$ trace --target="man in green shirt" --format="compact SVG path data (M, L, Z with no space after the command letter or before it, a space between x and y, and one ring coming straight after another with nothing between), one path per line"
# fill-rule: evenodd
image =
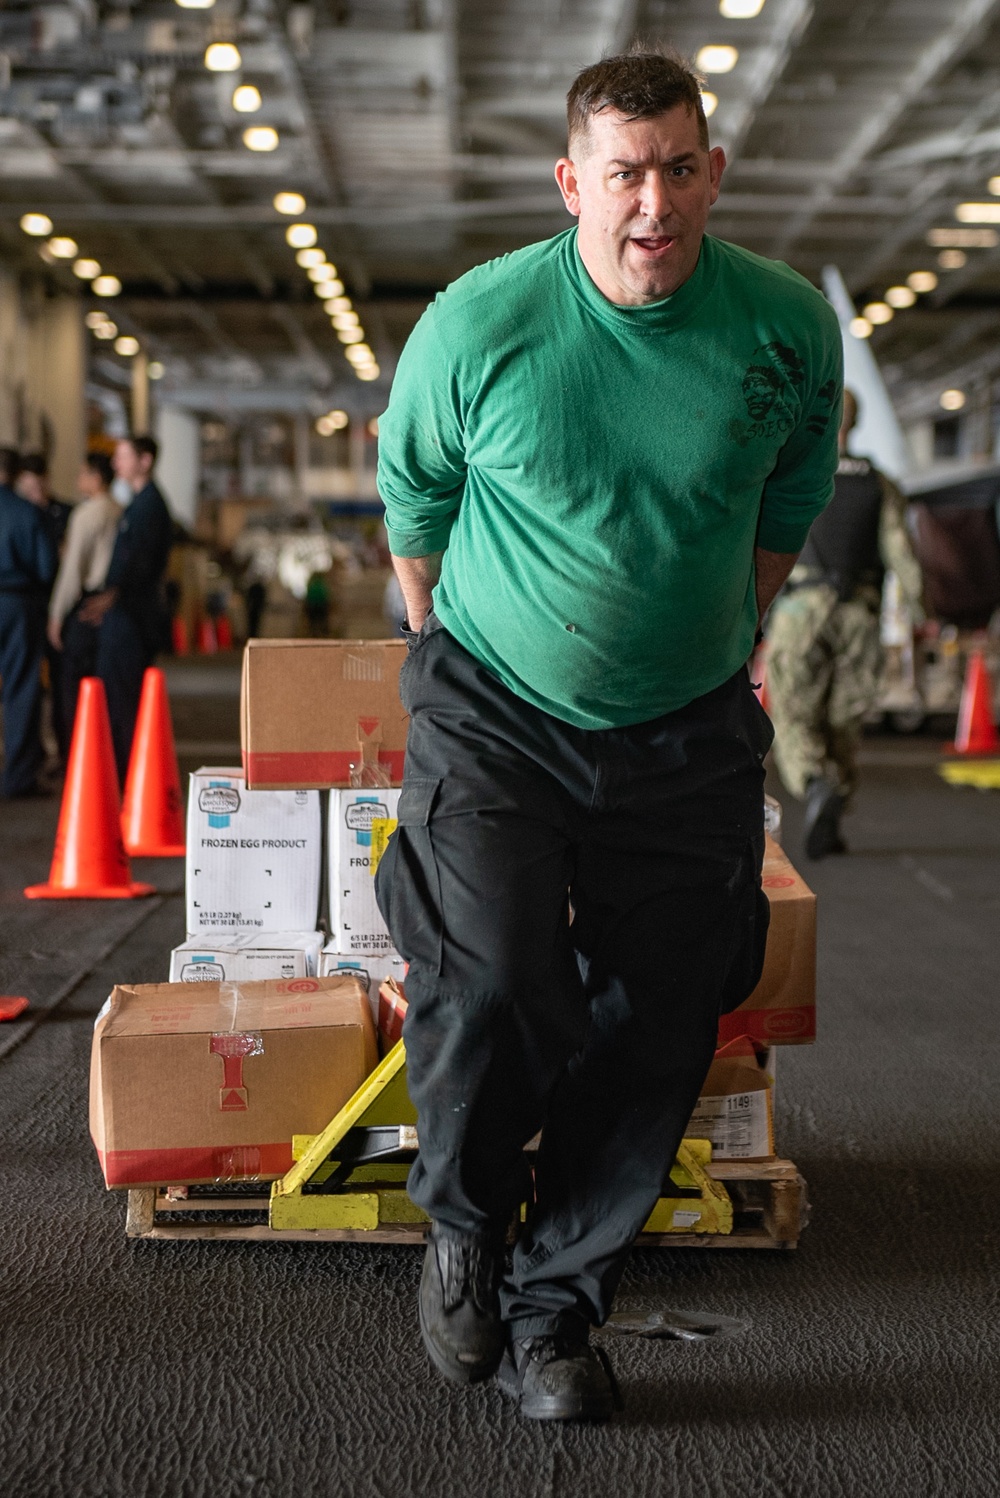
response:
M601 1419L612 1412L611 1384L587 1337L606 1317L631 1244L660 1192L714 1051L719 1013L741 1004L760 976L769 909L761 890L763 759L772 737L745 670L760 620L832 490L842 380L840 331L831 309L801 276L704 233L726 162L709 143L696 77L676 58L636 51L584 70L569 94L569 153L555 173L576 229L474 269L434 301L406 345L380 432L379 486L411 635L400 691L412 717L398 827L380 866L376 888L394 940L408 962L407 1075L419 1116L420 1151L409 1192L433 1220L420 1294L421 1333L435 1367L460 1383L493 1375L532 1418ZM500 1285L505 1225L534 1196L510 1272ZM533 1184L522 1147L542 1128Z

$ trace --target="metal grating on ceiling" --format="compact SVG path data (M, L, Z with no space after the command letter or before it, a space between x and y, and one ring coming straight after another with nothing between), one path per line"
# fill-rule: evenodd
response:
M430 294L478 261L556 232L568 222L552 180L552 163L563 148L564 94L577 69L640 36L693 55L708 42L737 48L736 67L705 80L719 101L710 129L731 160L712 231L790 263L817 282L824 263L838 264L860 308L915 270L935 270L939 285L875 330L873 343L904 416L932 414L943 383L989 389L1000 374L1000 227L972 226L977 243L945 243L970 234L954 214L961 201L989 201L988 179L1000 171L1000 0L766 0L754 19L728 20L715 0L218 0L208 9L189 9L171 0L6 0L0 11L0 260L38 268L38 245L17 226L24 211L40 211L125 284L114 317L164 361L173 390L211 403L219 392L265 409L270 398L320 405L357 383L271 202L279 189L302 192L322 247L338 269L380 363L383 393L403 340ZM242 59L236 72L210 73L203 58L211 42L234 42ZM275 150L254 153L243 142L247 125L271 126L279 138ZM261 109L244 115L231 102L240 83L260 90ZM80 286L67 265L44 271L62 287ZM937 263L950 248L953 269Z

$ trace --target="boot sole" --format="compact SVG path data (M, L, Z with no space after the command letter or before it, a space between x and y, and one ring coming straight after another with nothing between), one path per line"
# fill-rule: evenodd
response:
M498 1386L504 1395L518 1403L518 1411L525 1418L542 1421L599 1423L608 1421L614 1413L614 1398L609 1388L606 1394L589 1398L578 1397L570 1399L553 1396L524 1396L519 1389L517 1373L506 1358L501 1365L497 1377Z
M430 1335L425 1324L422 1304L418 1303L418 1313L421 1336L426 1353L436 1370L450 1381L467 1387L493 1378L499 1368L503 1353L502 1346L493 1359L479 1364L464 1364L448 1356L437 1344Z

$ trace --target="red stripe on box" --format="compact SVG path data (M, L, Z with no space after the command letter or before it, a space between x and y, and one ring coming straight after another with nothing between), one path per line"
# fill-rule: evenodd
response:
M804 1044L814 1042L816 1035L816 1011L814 1005L755 1009L740 1008L720 1018L717 1045L723 1046L742 1036L747 1036L763 1045L787 1043Z
M243 751L243 761L248 787L260 786L292 788L313 785L349 785L351 766L359 761L360 751L282 752ZM379 753L379 763L387 772L392 782L398 784L403 778L404 750L386 750Z
M276 1178L285 1174L293 1164L291 1146L290 1142L178 1149L97 1151L108 1187L167 1185L201 1181L244 1180L258 1178Z

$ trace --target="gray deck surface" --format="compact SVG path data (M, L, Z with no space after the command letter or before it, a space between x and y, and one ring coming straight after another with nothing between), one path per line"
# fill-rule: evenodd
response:
M492 1386L458 1392L431 1374L419 1344L415 1313L419 1248L126 1242L123 1198L104 1189L87 1131L87 1064L92 1021L113 982L163 980L169 947L184 935L180 861L139 865L161 892L147 902L28 904L19 890L47 874L57 803L0 805L0 991L29 994L29 1019L0 1027L0 1491L9 1498L263 1498L403 1498L466 1494L510 1498L587 1498L858 1495L995 1495L1000 1489L1000 1188L1000 1052L997 1019L1000 796L948 789L934 776L932 742L869 739L863 791L848 827L853 854L805 870L820 895L820 1043L784 1049L778 1057L778 1145L809 1178L814 1217L797 1254L645 1250L634 1254L619 1306L719 1312L748 1322L744 1335L697 1345L605 1337L628 1407L609 1428L549 1428L522 1422ZM174 699L184 769L201 762L200 744L236 747L236 698L225 679ZM786 801L786 847L796 855L795 814Z

